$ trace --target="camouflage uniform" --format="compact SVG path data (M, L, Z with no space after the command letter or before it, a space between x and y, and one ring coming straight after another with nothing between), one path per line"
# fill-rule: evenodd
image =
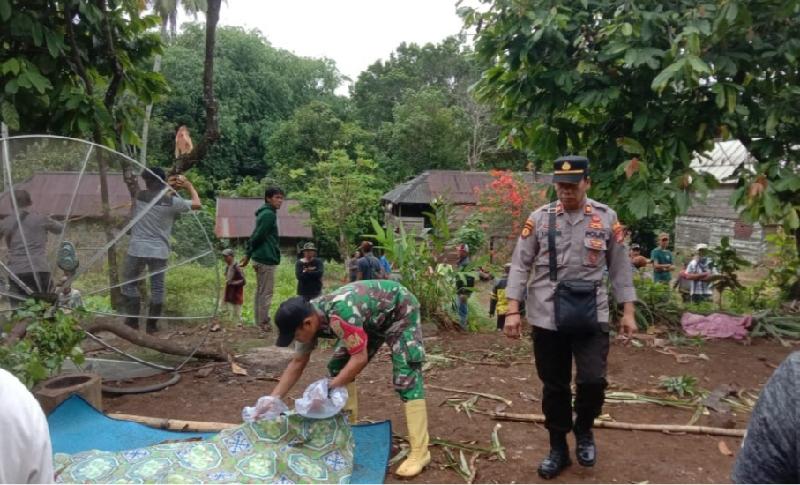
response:
M404 401L423 399L424 393L421 367L425 359L418 299L403 286L392 280L365 280L348 284L332 292L310 301L323 317L317 338L334 338L338 340L328 367L330 374L335 377L347 363L351 355L366 349L369 361L385 341L392 349L393 382L395 389ZM297 353L308 354L316 347L316 339L311 343L305 344L298 342L294 345Z

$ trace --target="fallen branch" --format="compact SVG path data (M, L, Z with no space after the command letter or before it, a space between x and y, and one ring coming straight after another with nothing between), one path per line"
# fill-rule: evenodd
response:
M196 367L186 367L177 371L179 373L184 373L189 372L198 371L205 368L214 367L225 364L227 362L215 362Z
M102 331L106 331L134 344L164 353L173 355L186 356L192 355L194 349L177 343L171 340L164 340L145 334L141 334L120 322L107 319L101 319L99 318L84 326L85 331L95 334ZM193 354L194 358L218 361L227 361L227 355L221 352L206 348L200 348Z
M210 422L192 421L164 418L151 417L117 413L112 413L107 416L113 419L135 422L159 429L175 431L198 432L218 432L227 429L238 427L239 424L215 422Z
M496 362L491 362L468 359L463 357L458 356L449 354L445 354L446 358L460 361L471 364L507 367L517 365L531 364L531 362L527 361Z
M512 406L512 401L500 396L492 394L472 391L443 387L430 384L426 384L426 388L444 391L449 392L453 392L457 393L474 395L502 402L508 406Z
M662 424L647 424L620 422L614 422L595 420L594 427L599 428L646 431L673 432L679 432L693 434L704 434L737 437L744 437L746 431L742 429L731 429L702 426ZM499 413L491 413L492 418L496 420L509 421L543 423L545 419L544 415L534 414Z

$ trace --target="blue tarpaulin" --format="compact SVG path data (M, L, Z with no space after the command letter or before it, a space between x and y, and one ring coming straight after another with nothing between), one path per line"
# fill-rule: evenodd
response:
M58 406L48 417L51 439L54 453L65 453L72 454L93 449L105 451L122 451L154 445L169 440L181 440L195 437L206 438L211 437L215 433L195 433L160 430L138 423L110 418L97 410L77 395L73 395ZM389 420L377 423L351 426L355 444L355 457L351 483L383 483L391 448L391 424Z

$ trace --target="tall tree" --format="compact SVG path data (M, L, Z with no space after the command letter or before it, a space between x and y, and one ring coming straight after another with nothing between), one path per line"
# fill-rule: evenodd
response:
M253 176L259 179L267 175L271 166L265 163L269 139L273 132L299 108L315 100L321 100L333 105L337 103L334 93L340 77L331 60L302 58L287 51L272 47L258 31L247 31L242 28L223 26L218 31L219 48L216 55L215 94L219 101L219 128L225 135L203 161L197 165L199 171L214 180L232 179L239 180L245 176ZM175 130L181 125L188 126L192 134L202 132L205 113L201 67L204 57L202 25L186 24L173 43L164 50L163 73L171 88L171 95L153 108L153 135L149 148L149 158L156 163L168 163L173 157Z
M446 95L437 88L428 88L419 92L409 93L403 102L396 105L393 113L394 123L384 125L384 130L389 132L384 136L387 140L387 151L390 155L390 160L385 167L385 171L396 180L402 180L428 169L465 169L468 156L468 142L471 135L464 112L458 106L447 106Z
M766 222L780 222L791 231L800 228L800 175L797 142L800 137L800 95L798 65L800 57L800 0L645 1L621 3L608 0L537 1L531 0L483 0L490 8L461 8L467 26L476 28L475 50L485 69L476 89L479 98L498 107L499 119L514 145L531 151L539 161L550 160L560 154L575 152L587 154L593 161L594 192L623 211L622 217L629 220L661 213L672 214L685 210L694 192L703 189L708 181L689 167L694 153L705 153L717 138L737 138L756 159L755 167L738 171L740 188L736 200L753 218Z
M343 150L334 150L311 170L303 189L290 195L300 200L303 207L309 211L316 237L335 246L342 261L346 261L350 255L357 239L370 232L369 218L377 218L379 214L379 202L382 191L378 189L379 183L375 174L376 164L369 160L361 158L353 159Z
M152 0L151 5L153 9L161 18L161 25L160 34L163 45L175 39L176 29L177 15L179 0ZM142 127L141 145L139 151L139 160L143 165L147 165L147 152L149 137L149 127L153 106L153 102L147 104L145 111ZM207 0L186 0L182 2L183 9L187 13L196 17L197 13L206 11L208 7ZM162 56L161 53L156 53L153 63L153 72L158 73L161 71Z
M477 79L477 71L468 58L468 52L459 38L449 37L440 43L423 45L401 43L386 61L377 61L360 74L352 89L352 99L359 119L364 126L378 126L382 123L392 121L394 105L401 102L407 92L412 92L431 87L438 88L449 96L450 101L465 94L469 85Z

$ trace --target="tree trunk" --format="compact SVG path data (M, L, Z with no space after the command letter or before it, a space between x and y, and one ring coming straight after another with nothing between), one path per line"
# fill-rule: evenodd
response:
M147 166L147 152L149 136L149 125L153 107L153 103L149 103L146 107L144 120L143 121L140 153L139 160L142 165ZM161 37L162 43L166 44L168 39L167 24L167 19L162 19L161 28ZM160 73L162 61L162 56L159 54L154 58L153 73Z
M112 241L114 237L109 195L107 176L108 169L105 157L105 152L101 150L97 152L97 157L99 173L101 204L103 227L107 243ZM108 273L111 303L113 308L121 308L123 301L121 290L119 283L119 269L114 244L107 251Z
M209 148L219 139L218 116L218 105L214 93L214 59L216 30L220 12L221 0L209 0L206 15L206 38L203 81L203 95L206 114L204 137L194 148L190 153L183 155L177 160L173 169L173 173L182 173L188 170L205 157Z
M188 356L192 354L193 348L180 344L168 339L164 340L145 334L141 334L137 331L126 326L122 321L110 319L96 319L84 327L85 331L95 334L102 331L106 331L134 344L168 354L182 356ZM199 359L208 359L216 361L227 361L227 356L224 352L205 347L197 350L193 355Z
M352 259L350 249L347 240L346 236L343 231L340 231L339 237L338 248L340 255L342 259L345 263L344 267L344 271L345 281L349 281L349 263Z

